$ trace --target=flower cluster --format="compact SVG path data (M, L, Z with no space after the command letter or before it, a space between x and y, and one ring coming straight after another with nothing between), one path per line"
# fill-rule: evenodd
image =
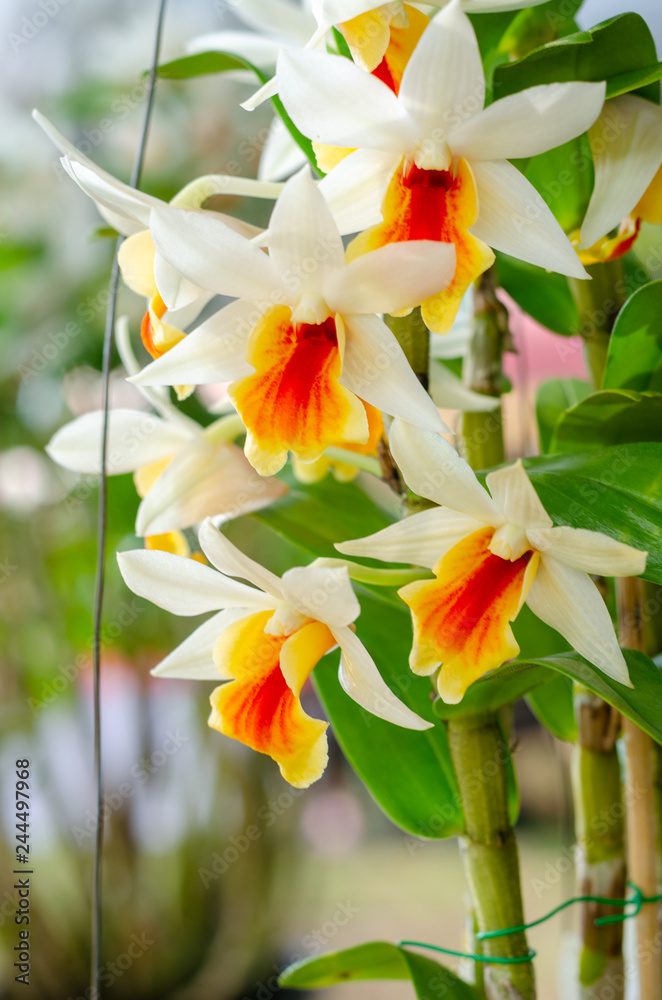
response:
M118 258L125 284L147 301L140 336L150 361L142 367L135 359L125 323L117 338L126 374L152 410L113 410L110 417L109 472L134 472L141 498L135 530L147 547L118 555L128 587L176 615L216 612L154 670L155 676L224 681L212 691L210 726L275 759L287 781L303 788L320 777L327 759L326 723L305 714L299 695L316 664L331 650L340 647L339 684L360 707L392 724L421 731L434 724L410 710L389 688L353 627L361 609L350 580L351 564L318 560L276 576L233 546L218 528L223 521L280 501L288 488L279 474L289 458L302 483L315 482L332 466L341 482L381 449L394 461L408 489L436 505L362 539L336 539L340 553L421 567L419 577L398 591L414 620L410 667L415 674L435 675L439 695L457 703L471 684L520 652L510 627L524 603L596 666L623 685L630 681L608 612L589 574L642 574L647 554L596 531L553 525L520 462L488 474L487 492L449 442L439 408L487 409L497 402L447 383L447 396L430 395L386 318L418 311L434 342L449 338L466 291L495 262L494 250L576 279L587 279L584 263L625 252L643 219L660 222L661 109L635 96L605 102L605 82L565 82L534 86L486 105L486 81L476 36L467 12L516 9L512 0L451 0L430 18L399 0L376 6L374 0L321 0L313 19L292 10L292 25L277 24L267 42L252 34L233 39L243 53L276 62L276 75L244 104L249 109L276 93L300 136L312 142L318 173L274 130L260 180L214 175L196 179L167 203L122 184L86 158L40 115L36 118L60 150L65 171L96 204L105 220L125 237ZM581 234L570 240L543 199L512 161L536 156L589 132L597 179ZM83 414L56 434L48 451L62 466L97 474L102 414ZM225 382L232 412L202 427L173 405L167 386L182 400L199 386ZM234 194L275 200L266 231L204 207L212 194ZM234 44L223 33L191 44L195 52ZM621 138L601 152L600 131L617 119ZM635 176L620 187L615 178L636 158ZM195 559L184 531L200 524ZM344 40L339 52L326 49L334 36ZM216 295L232 300L213 312ZM617 238L606 235L626 218Z

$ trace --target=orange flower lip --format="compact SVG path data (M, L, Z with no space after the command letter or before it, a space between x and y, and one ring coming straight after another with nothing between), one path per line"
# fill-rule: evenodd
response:
M495 668L520 652L509 624L517 615L536 572L539 556L530 549L513 562L491 553L488 547L495 530L489 526L468 536L444 555L435 568L437 580L412 583L398 592L411 609L414 625L414 646L410 663L414 671L430 674L440 664L439 690L444 700L452 703L460 700L469 685L484 673Z
M342 353L337 318L330 316L320 324L293 324L289 307L277 307L268 314L252 334L247 356L257 371L230 387L230 394L252 438L246 453L261 474L275 473L282 465L288 449L304 461L316 460L329 444L339 441L365 442L369 433L364 405L339 383L342 367Z

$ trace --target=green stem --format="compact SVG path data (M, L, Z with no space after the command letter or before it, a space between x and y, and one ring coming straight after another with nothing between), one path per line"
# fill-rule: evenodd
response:
M586 267L592 280L568 278L569 286L578 309L580 321L580 333L584 341L586 361L594 388L599 389L602 383L609 344L609 339L615 319L625 300L625 284L623 278L623 269L621 260L616 260Z
M414 372L423 386L427 391L429 380L429 348L430 334L422 318L420 308L417 308L405 316L397 316L385 315L384 320L395 336Z
M620 764L616 744L620 722L618 713L598 697L576 686L575 693L575 713L578 730L578 741L574 751L572 776L577 838L580 853L577 867L578 893L623 898L626 874ZM580 332L584 342L586 360L593 387L598 390L602 384L613 323L624 300L623 263L614 261L587 267L591 280L567 279L579 312ZM582 995L593 1000L622 1000L624 987L622 947L622 925L618 923L595 928L595 918L609 913L609 909L597 904L583 904L581 918L582 936L579 973Z
M394 335L418 380L427 392L429 384L430 333L422 318L420 306L405 316L384 315L384 321ZM396 492L402 494L404 501L404 515L407 516L435 505L427 499L412 492L402 480L385 440L383 440L378 454L383 477Z
M448 722L449 748L458 782L465 820L465 834L460 840L464 864L479 930L483 932L523 925L524 921L516 837L509 818L507 769L510 756L496 713L485 713L480 715L453 719ZM484 983L487 1000L532 1000L536 995L532 963L486 965ZM483 954L504 958L520 958L529 954L525 931L482 940Z
M489 270L477 280L474 295L474 318L470 348L463 365L463 379L466 385L475 392L497 398L501 395L503 379L502 370L502 354L510 345L507 311L496 296L493 271ZM483 469L502 464L505 460L501 406L490 411L465 413L463 417L463 444L466 459L474 469Z
M573 784L576 830L579 853L577 864L577 894L617 898L626 898L623 813L620 766L615 744L619 730L619 715L612 707L590 692L578 689L575 694L575 711L578 728L578 740L573 752ZM622 922L595 927L595 919L620 912L601 904L583 903L581 919L582 935L579 974L582 995L599 1000L604 996L623 997Z

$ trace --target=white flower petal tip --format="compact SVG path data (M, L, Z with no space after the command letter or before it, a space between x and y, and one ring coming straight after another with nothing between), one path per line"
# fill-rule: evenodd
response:
M282 599L281 581L277 576L239 550L219 529L215 527L211 518L206 518L199 529L198 540L204 554L220 573L250 581L255 587L259 587L263 597L268 594L272 601L269 606L274 607L276 603Z
M383 679L370 655L356 634L349 628L337 628L332 627L331 631L341 649L341 660L339 670L339 681L344 690L354 701L371 714L400 727L420 731L427 730L434 727L434 723L421 718L396 697Z
M394 419L388 436L392 453L408 485L415 493L460 513L465 514L483 523L498 527L503 523L504 517L498 506L479 482L468 464L460 457L452 446L439 435L418 428L400 419Z
M538 528L551 528L553 523L541 502L520 459L517 462L488 474L486 481L492 497L503 514L506 522L526 530Z
M217 611L227 608L241 608L265 610L273 607L273 601L261 591L238 582L195 560L157 550L133 550L116 554L123 580L133 592L171 613L182 616L193 616L211 611Z

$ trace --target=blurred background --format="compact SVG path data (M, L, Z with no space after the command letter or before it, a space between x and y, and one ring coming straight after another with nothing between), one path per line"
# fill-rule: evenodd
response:
M124 0L5 0L0 11L3 44L0 146L0 660L0 998L23 995L14 980L14 761L28 757L32 774L32 997L57 1000L85 997L89 951L89 891L94 830L92 767L90 647L97 491L95 479L64 472L46 457L43 446L63 422L99 406L101 349L113 241L98 235L100 220L93 205L63 173L56 152L28 115L35 105L87 154L122 179L127 179L138 139L157 4ZM105 926L102 983L108 996L197 1000L268 1000L277 993L276 974L292 960L376 938L419 940L461 947L465 889L455 842L418 841L393 829L334 749L326 776L304 795L284 784L272 763L207 729L208 695L203 686L152 680L148 670L192 628L127 592L110 557L104 633L103 698L107 835L104 878ZM144 173L145 190L168 199L193 176L229 169L254 177L271 113L266 106L251 115L237 108L249 88L218 76L182 83L160 81ZM517 709L518 767L522 798L521 836L526 907L530 920L572 893L572 824L568 796L566 748L541 729L521 702ZM580 346L547 333L513 310L512 327L518 354L509 359L513 389L506 408L510 453L531 453L537 446L531 403L536 386L546 377L584 375ZM221 0L170 0L162 57L175 58L196 33L238 27L232 7ZM109 550L130 547L137 501L130 475L110 479ZM540 998L553 1000L559 939L574 922L570 913L532 934L533 947L540 945ZM584 26L633 7L646 14L660 44L662 17L656 0L634 4L588 0L581 15ZM326 991L330 1000L409 996L406 984L364 984ZM116 369L112 385L112 404L138 408L147 405ZM225 200L222 209L262 223L269 205ZM119 308L137 327L144 304L123 289Z

